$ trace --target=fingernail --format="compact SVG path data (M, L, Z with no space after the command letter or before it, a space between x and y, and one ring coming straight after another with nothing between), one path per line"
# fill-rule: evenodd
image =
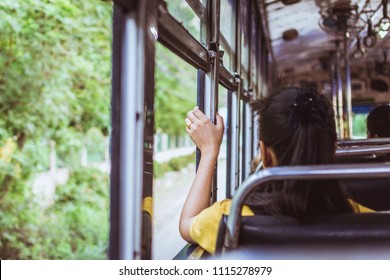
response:
M195 105L194 110L198 109L198 106L196 106Z

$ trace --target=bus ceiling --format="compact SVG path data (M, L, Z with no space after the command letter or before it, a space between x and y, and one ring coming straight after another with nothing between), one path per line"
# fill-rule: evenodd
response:
M387 74L387 54L390 43L386 37L389 26L389 19L387 15L387 0L373 0L355 1L351 0L277 1L269 0L264 3L271 44L277 67L279 71L288 75L305 76L310 73L311 78L320 80L328 74L330 65L334 59L335 53L340 52L342 56L348 56L352 75L361 78L370 74L375 69L377 74ZM386 73L377 73L381 71Z

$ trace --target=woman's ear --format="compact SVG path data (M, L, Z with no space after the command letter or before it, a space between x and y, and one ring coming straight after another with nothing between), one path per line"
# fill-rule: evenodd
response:
M274 152L271 148L265 145L263 141L260 141L260 148L263 165L264 168L277 166L278 165L275 153Z

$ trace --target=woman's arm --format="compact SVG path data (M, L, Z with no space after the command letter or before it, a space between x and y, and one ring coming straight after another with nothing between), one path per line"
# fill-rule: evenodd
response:
M194 179L180 216L179 228L181 236L188 242L194 242L190 236L190 228L193 218L197 215L204 209L209 207L211 186L214 168L217 160L224 130L223 118L217 114L216 119L216 125L214 125L196 106L195 109L187 114L186 122L192 121L191 123L186 129L189 135L201 152L201 157L196 175Z

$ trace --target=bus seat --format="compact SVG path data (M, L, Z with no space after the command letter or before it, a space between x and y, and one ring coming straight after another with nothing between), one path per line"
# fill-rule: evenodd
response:
M390 180L386 178L385 179L348 179L342 180L343 186L350 195L353 200L360 204L372 209L376 211L386 211L390 210Z
M333 216L320 217L314 221L302 224L293 218L267 215L259 215L248 217L242 217L240 227L239 242L236 249L222 249L224 232L226 219L221 219L221 226L217 241L216 258L228 259L232 258L247 259L390 259L390 213L373 213L357 214L353 213Z
M390 210L390 182L388 178L380 179L345 179L341 181L343 184L346 191L350 194L352 199L361 204L376 211L381 211ZM368 163L366 164L375 163L384 163L390 161L390 154L380 156L376 155L356 155L342 156L336 157L336 162L340 164L341 163Z
M275 167L256 172L247 178L240 186L233 197L230 212L225 225L221 227L221 231L225 229L224 233L219 233L219 237L223 236L223 242L217 239L217 245L223 244L221 248L216 248L217 255L227 258L232 257L232 252L240 254L243 249L248 252L241 257L246 257L263 259L274 258L309 259L313 258L324 259L390 259L390 213L354 213L320 217L316 216L311 222L302 223L287 217L267 215L258 215L251 217L241 217L241 211L246 199L250 193L268 182L276 180L314 180L324 178L342 180L348 179L363 180L370 179L390 179L390 163L360 163L358 164L345 164ZM240 258L239 254L234 256ZM221 223L225 222L225 217Z

